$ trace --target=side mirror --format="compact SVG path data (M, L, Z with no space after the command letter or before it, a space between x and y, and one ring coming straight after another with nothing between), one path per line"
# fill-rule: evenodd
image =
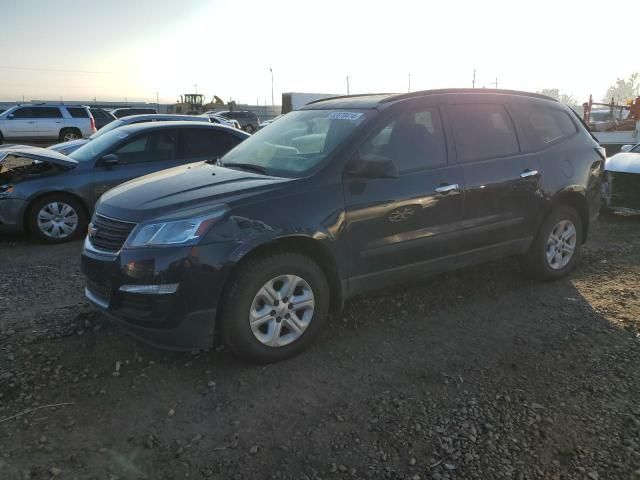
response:
M634 147L634 145L623 145L620 151L623 152L627 152L631 151Z
M394 163L391 159L383 157L378 157L374 159L364 159L357 153L351 160L347 166L346 171L347 175L351 177L362 178L398 178L398 173Z
M115 165L119 163L119 159L117 154L108 154L101 157L100 161L102 165L109 166Z

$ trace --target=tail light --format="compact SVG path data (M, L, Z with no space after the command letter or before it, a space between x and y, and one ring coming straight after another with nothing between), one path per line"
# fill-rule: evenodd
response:
M97 131L96 126L95 120L92 114L90 113L89 115L90 119L92 133L93 131L94 133Z

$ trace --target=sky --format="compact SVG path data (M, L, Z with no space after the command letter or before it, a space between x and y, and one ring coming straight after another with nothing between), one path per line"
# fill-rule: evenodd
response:
M156 101L156 91L161 103L172 103L183 93L197 92L243 103L271 104L272 68L275 103L279 105L282 91L346 94L348 75L350 93L403 92L414 90L453 87L471 87L475 68L476 87L503 88L533 91L556 87L583 103L591 92L599 100L617 77L626 78L640 67L636 39L623 21L637 14L637 0L611 0L604 2L569 0L502 1L412 0L179 0L0 0L0 28L2 39L0 61L0 101L39 99ZM606 19L619 23L607 28Z

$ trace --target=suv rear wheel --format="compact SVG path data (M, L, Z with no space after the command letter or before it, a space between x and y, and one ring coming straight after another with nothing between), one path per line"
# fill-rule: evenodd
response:
M82 138L82 136L79 130L74 128L65 128L60 131L59 138L60 141L63 142L75 140Z
M35 200L29 207L26 220L29 231L40 240L49 243L60 243L77 238L86 232L87 216L81 202L74 198L64 194L53 193Z
M221 333L226 344L241 358L260 363L268 363L283 360L298 354L311 344L325 324L329 305L329 291L327 281L321 268L306 256L294 253L284 253L271 255L243 265L235 276L223 304L220 320Z
M559 205L544 220L529 250L524 258L524 265L530 274L536 278L548 280L564 277L573 267L579 258L582 244L582 235L583 229L581 217L575 209L567 205Z

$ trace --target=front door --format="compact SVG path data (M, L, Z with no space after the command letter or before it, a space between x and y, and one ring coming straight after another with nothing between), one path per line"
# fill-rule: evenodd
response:
M136 135L117 145L113 150L105 152L102 157L113 153L117 158L117 164L108 164L100 159L96 163L94 170L94 195L96 201L106 191L126 181L177 165L176 155L177 143L177 133L175 129L161 129Z
M449 162L443 125L438 107L424 107L416 109L400 111L394 114L359 147L358 156L364 159L391 159L395 164L398 174L397 178L359 178L345 175L344 184L346 211L346 232L351 262L350 277L353 290L367 289L375 284L402 278L404 272L427 271L440 260L451 263L455 262L459 233L462 228L463 204L463 175L460 167Z
M454 134L458 162L462 165L465 187L465 208L464 215L466 227L461 251L481 251L491 248L504 248L503 254L507 254L532 235L532 231L538 223L541 198L538 187L540 176L537 154L521 153L513 122L502 103L466 104L448 106L446 110Z
M16 138L36 138L39 136L37 120L34 112L35 108L31 107L22 107L13 111L10 118L7 118L4 124L5 132L5 136L7 139Z

